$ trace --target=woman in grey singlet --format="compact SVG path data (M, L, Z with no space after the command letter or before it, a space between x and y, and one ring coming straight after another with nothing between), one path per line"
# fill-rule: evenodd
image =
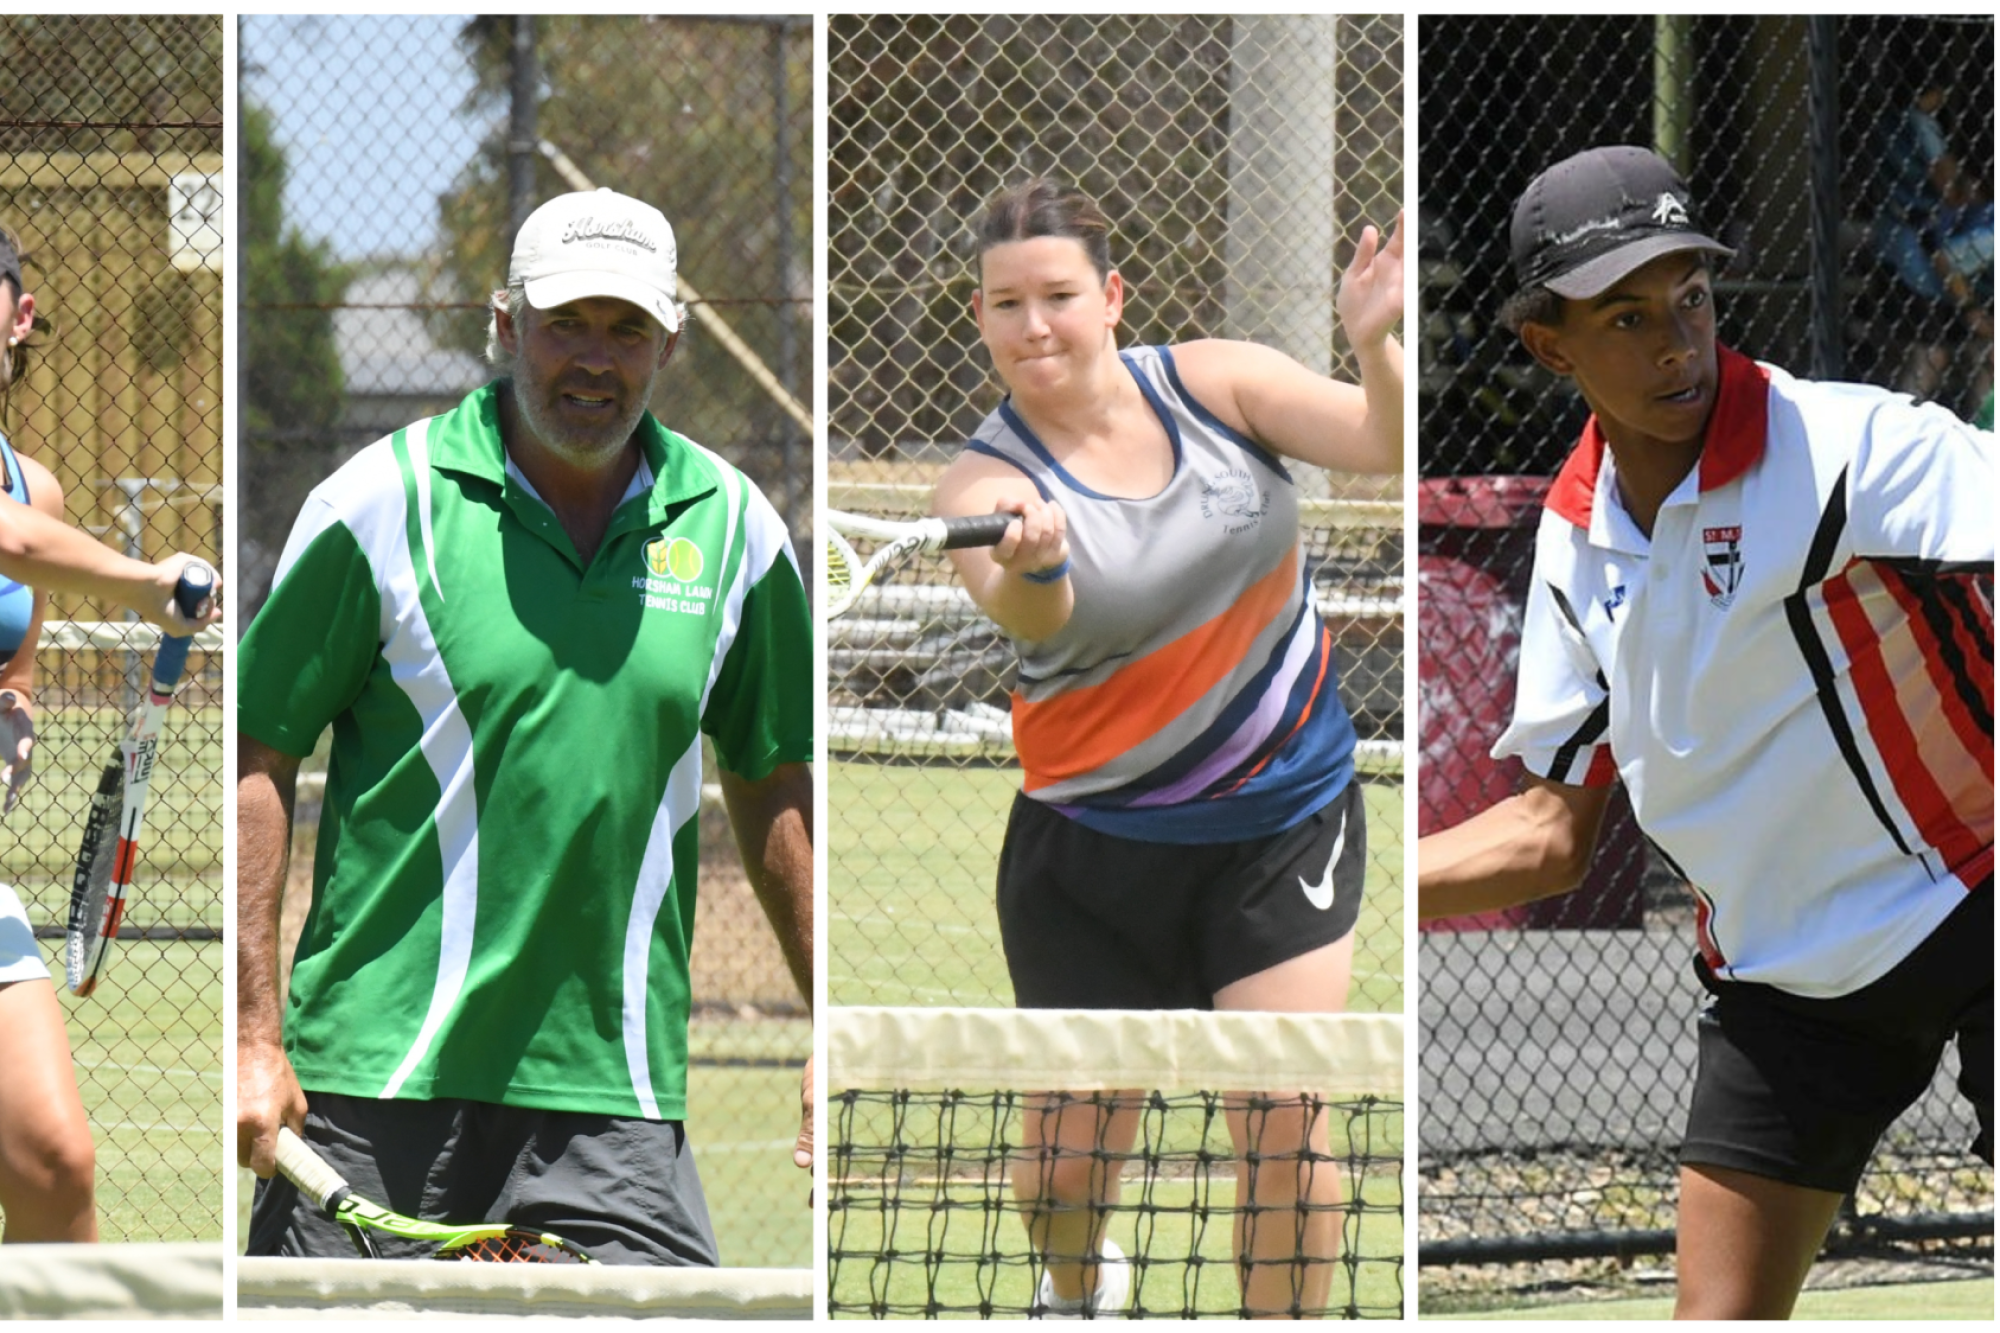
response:
M1332 883L1337 860L1355 902L1364 860L1344 821L1352 799L1352 728L1330 678L1330 649L1306 587L1288 460L1349 472L1402 471L1402 350L1391 333L1402 313L1403 235L1365 230L1336 302L1362 373L1360 386L1334 382L1261 345L1211 340L1121 352L1115 340L1127 289L1108 257L1108 223L1088 198L1036 180L996 196L981 223L976 320L1008 396L939 481L935 513L1020 515L996 548L952 553L959 577L977 604L1013 639L1022 666L1012 711L1025 778L1001 864L1001 916L1018 1002L1027 1007L1198 1007L1325 1012L1345 1009L1353 940L1351 906L1336 940L1313 935L1327 907L1310 882ZM1308 921L1292 954L1254 941L1195 993L1110 987L1072 1000L1037 977L1033 955L1070 933L1030 913L1010 930L1013 903L1072 892L1061 869L1036 857L1088 862L1100 845L1109 871L1135 843L1196 865L1230 847L1250 848L1261 866L1316 822L1329 831L1283 866L1285 890ZM1118 1180L1092 1168L1090 1149L1130 1150L1140 1118L1133 1109L1024 1115L1024 1155L1014 1185L1047 1266L1038 1303L1052 1312L1122 1310L1131 1282L1095 1205L1116 1197ZM1267 1163L1250 1200L1281 1224L1239 1227L1245 1308L1255 1314L1324 1307L1338 1244L1337 1183L1324 1171L1275 1172ZM1262 1152L1326 1148L1324 1119L1298 1109L1263 1126ZM1087 904L1078 921L1153 915ZM1191 932L1202 933L1204 882L1192 888ZM1230 1115L1239 1152L1247 1145L1243 1113ZM1105 939L1104 957L1131 949L1131 939Z
M75 1079L63 1017L31 923L13 887L0 882L0 1072L0 1206L7 1241L95 1241L94 1145ZM156 565L130 559L63 522L64 498L53 474L0 438L0 650L0 815L11 815L30 773L35 737L32 705L35 649L50 589L128 608L183 635L201 627L172 611L172 591L189 556L174 556ZM28 337L40 328L33 294L24 291L18 241L0 226L0 326L7 344L0 356L0 396L23 373Z

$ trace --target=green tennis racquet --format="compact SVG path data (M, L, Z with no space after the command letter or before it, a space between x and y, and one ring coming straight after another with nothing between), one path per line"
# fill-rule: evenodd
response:
M596 1263L586 1251L574 1243L552 1234L495 1223L456 1225L427 1222L397 1213L354 1194L340 1174L289 1128L279 1128L276 1166L329 1218L345 1228L363 1257L380 1258L370 1235L371 1231L435 1245L434 1259L527 1263Z

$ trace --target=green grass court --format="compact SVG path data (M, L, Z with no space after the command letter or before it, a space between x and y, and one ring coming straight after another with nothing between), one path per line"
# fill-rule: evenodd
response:
M811 1175L793 1166L792 1151L799 1128L800 1068L715 1067L696 1063L690 1070L688 1127L724 1266L806 1268L812 1266ZM811 1021L804 1018L743 1023L697 1019L690 1027L690 1052L692 1057L781 1057L802 1064L811 1051Z
M1012 1007L1012 996L994 918L993 879L1008 810L1020 782L1018 769L835 761L828 764L829 854L828 894L829 998L836 1005ZM1401 846L1403 783L1372 780L1363 785L1369 813L1370 878L1358 930L1350 1008L1358 1012L1401 1012L1403 999Z
M95 996L74 998L61 983L60 941L42 941L67 1016L79 1087L96 1141L99 1230L105 1241L214 1240L221 1239L222 1095L220 1002L223 942L135 941L121 943Z
M1958 1320L1990 1322L1995 1318L1995 1282L1991 1279L1931 1282L1804 1292L1793 1314L1794 1320L1821 1321L1864 1320L1905 1321ZM1608 1301L1574 1301L1562 1304L1540 1304L1500 1310L1464 1311L1425 1318L1472 1320L1534 1320L1649 1321L1670 1319L1674 1302L1670 1296Z

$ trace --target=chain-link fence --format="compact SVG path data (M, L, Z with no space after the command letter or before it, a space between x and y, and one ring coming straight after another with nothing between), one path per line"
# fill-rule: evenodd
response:
M1540 168L1596 143L1651 144L1684 170L1709 231L1736 249L1716 281L1722 341L1806 376L1870 380L1938 399L1969 416L1990 405L1993 52L1991 19L1525 17L1422 20L1420 340L1420 828L1447 828L1513 791L1521 771L1485 758L1511 710L1520 618L1540 497L1587 416L1578 394L1534 365L1494 318L1512 283L1505 245L1510 204ZM1584 889L1483 922L1453 922L1421 936L1422 1256L1429 1262L1636 1251L1671 1247L1677 1149L1694 1062L1693 898L1649 853L1619 796ZM1846 1213L1837 1244L1887 1235L1990 1235L1992 1175L1969 1158L1970 1110L1949 1092L1956 1065L1893 1130Z
M373 439L452 406L491 376L482 360L489 294L504 283L514 222L564 190L608 186L658 205L675 229L688 323L652 404L661 421L743 467L787 519L801 552L811 513L810 356L813 24L806 18L294 17L242 18L243 252L242 582L252 606L263 597L299 503L313 484ZM811 1262L804 1183L791 1163L799 1069L810 1050L810 1021L744 876L720 808L703 817L701 890L695 935L690 1128L726 1265L797 1266ZM311 810L302 810L287 917L310 890Z
M220 195L222 139L221 23L217 17L7 18L0 29L11 85L0 113L0 220L16 238L35 323L0 398L0 428L16 452L32 494L52 473L67 520L132 554L154 559L184 549L216 562L222 550ZM18 891L55 977L96 1150L99 1229L106 1240L215 1240L221 1236L222 750L220 634L206 632L190 660L190 678L163 728L131 898L101 986L86 1000L64 988L62 950L72 872L92 792L142 694L157 633L110 606L60 595L50 599L31 676L8 667L0 685L27 687L35 703L34 781L0 829L0 875Z
M1001 396L968 306L976 280L972 225L990 195L1038 174L1076 185L1110 217L1112 257L1127 285L1121 346L1232 336L1277 347L1318 372L1357 378L1334 319L1334 285L1366 223L1388 228L1402 200L1402 23L1396 18L834 16L829 27L829 238L831 414L828 505L897 518L925 513L934 481ZM1006 712L1015 654L938 561L912 566L829 627L829 994L834 1003L1012 1005L993 912L993 875L1011 795L1021 785ZM1398 1012L1402 997L1401 478L1330 477L1295 464L1318 607L1336 640L1343 691L1362 739L1372 866L1357 946L1353 1007Z

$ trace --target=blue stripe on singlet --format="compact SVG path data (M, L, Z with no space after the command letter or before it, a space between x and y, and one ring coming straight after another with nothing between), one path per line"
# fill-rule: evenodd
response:
M1085 826L1116 836L1172 843L1205 843L1262 837L1290 828L1337 796L1353 778L1356 731L1337 689L1333 663L1322 656L1301 672L1270 742L1210 785L1207 794L1177 805L1135 808L1128 803L1142 793L1133 785L1056 808ZM1213 727L1202 737L1203 754L1211 753L1220 742ZM1322 629L1316 649L1320 656L1331 652L1330 640ZM1265 766L1239 788L1229 788L1260 763ZM1171 762L1184 774L1191 766L1179 754ZM1149 773L1145 790L1156 790L1172 779L1155 782ZM1302 727L1297 721L1309 703L1313 712ZM1248 714L1231 706L1238 722Z
M1175 784L1213 755L1245 723L1263 700L1283 664L1283 659L1301 620L1311 611L1309 603L1302 603L1291 624L1273 646L1265 663L1206 730L1147 774L1121 787L1083 799L1079 804L1101 808L1123 808L1145 794ZM1271 738L1238 766L1191 799L1201 799L1210 792L1223 790L1284 741L1304 704L1295 698L1287 707L1286 716L1272 729ZM1316 670L1311 664L1300 674L1309 697Z
M1010 400L1003 400L998 409L1003 419L1042 464L1069 489L1084 497L1098 501L1123 502L1154 498L1114 496L1099 492L1081 482L1064 468L1012 407ZM1179 427L1167 405L1162 401L1145 376L1141 374L1128 354L1121 353L1121 362L1131 375L1168 436L1174 464L1168 483L1180 473L1183 463L1183 446Z
M1223 422L1187 390L1179 375L1170 347L1163 345L1158 348L1162 364L1169 381L1182 403L1201 420L1222 436L1238 444L1269 469L1290 483L1293 479L1283 460L1252 439Z
M999 460L1020 471L1036 488L1040 496L1045 502L1054 500L1053 494L1041 479L1025 468L1021 464L990 445L978 440L970 440L965 446L966 450Z

